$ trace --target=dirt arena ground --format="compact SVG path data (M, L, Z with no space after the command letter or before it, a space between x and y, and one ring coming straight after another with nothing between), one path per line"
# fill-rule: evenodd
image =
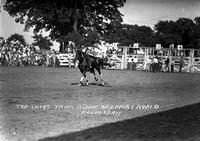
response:
M156 73L133 71L107 70L103 70L103 74L105 81L105 87L99 86L93 79L91 73L88 77L92 85L79 87L78 83L81 76L78 69L60 68L32 67L0 67L0 141L34 141L38 140L43 141L94 141L146 141L150 140L155 141L180 141L185 140L196 141L200 140L200 74L172 73Z

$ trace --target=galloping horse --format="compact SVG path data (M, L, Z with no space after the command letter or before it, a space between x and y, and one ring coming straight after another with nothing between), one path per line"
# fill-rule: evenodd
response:
M106 65L111 66L109 63L107 63L105 59L97 57L95 57L79 50L78 51L77 49L76 54L75 60L78 60L79 61L78 66L80 70L80 71L82 74L82 76L80 80L80 85L83 85L83 82L82 82L84 78L86 79L86 83L87 85L89 84L86 74L86 72L89 72L94 74L94 78L97 82L98 80L95 74L95 69L97 70L100 76L101 80L101 85L104 86L104 82L102 74L100 70L101 67Z

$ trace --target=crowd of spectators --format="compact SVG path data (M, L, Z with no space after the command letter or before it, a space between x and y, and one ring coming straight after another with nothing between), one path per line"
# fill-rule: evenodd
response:
M156 72L173 72L175 71L174 67L175 68L176 61L178 63L179 69L178 71L181 72L184 65L184 61L183 56L178 60L175 60L175 58L171 58L171 62L169 58L170 57L165 57L163 58L159 56L154 56L156 57L148 57L146 61L145 71Z
M144 70L150 72L174 72L175 64L179 63L178 64L179 66L179 70L177 71L181 72L183 68L184 64L184 60L182 56L179 60L175 60L174 58L171 58L171 62L169 58L170 57L153 56L155 57L151 56L149 56L145 58L145 64L142 60L142 62L144 66ZM128 67L127 65L128 70L137 70L138 65L141 63L138 58L138 56L133 56L128 59Z
M25 45L21 44L18 40L14 40L10 42L6 42L0 46L0 65L5 66L57 66L58 62L57 57L56 59L56 54L54 50L50 51L40 52L35 49L36 48L30 45Z
M146 68L145 70L147 71L154 72L169 71L169 58L164 59L160 57L156 56L155 57L151 57L147 58L146 63Z

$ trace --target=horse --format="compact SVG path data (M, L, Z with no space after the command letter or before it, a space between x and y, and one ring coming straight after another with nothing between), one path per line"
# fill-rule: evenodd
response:
M75 60L78 60L78 67L81 73L82 73L82 77L81 77L79 85L82 86L83 84L83 80L85 77L86 81L86 85L89 85L89 82L86 75L87 72L93 73L95 81L98 81L98 78L96 77L95 70L97 70L97 72L98 72L101 79L101 85L104 86L104 81L103 76L100 69L102 68L100 67L106 66L110 66L111 68L111 64L106 61L105 59L98 57L93 56L79 50L77 50L76 53Z

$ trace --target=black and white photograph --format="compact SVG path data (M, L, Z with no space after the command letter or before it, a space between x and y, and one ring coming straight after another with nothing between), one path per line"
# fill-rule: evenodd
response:
M200 141L200 0L0 0L0 141Z

